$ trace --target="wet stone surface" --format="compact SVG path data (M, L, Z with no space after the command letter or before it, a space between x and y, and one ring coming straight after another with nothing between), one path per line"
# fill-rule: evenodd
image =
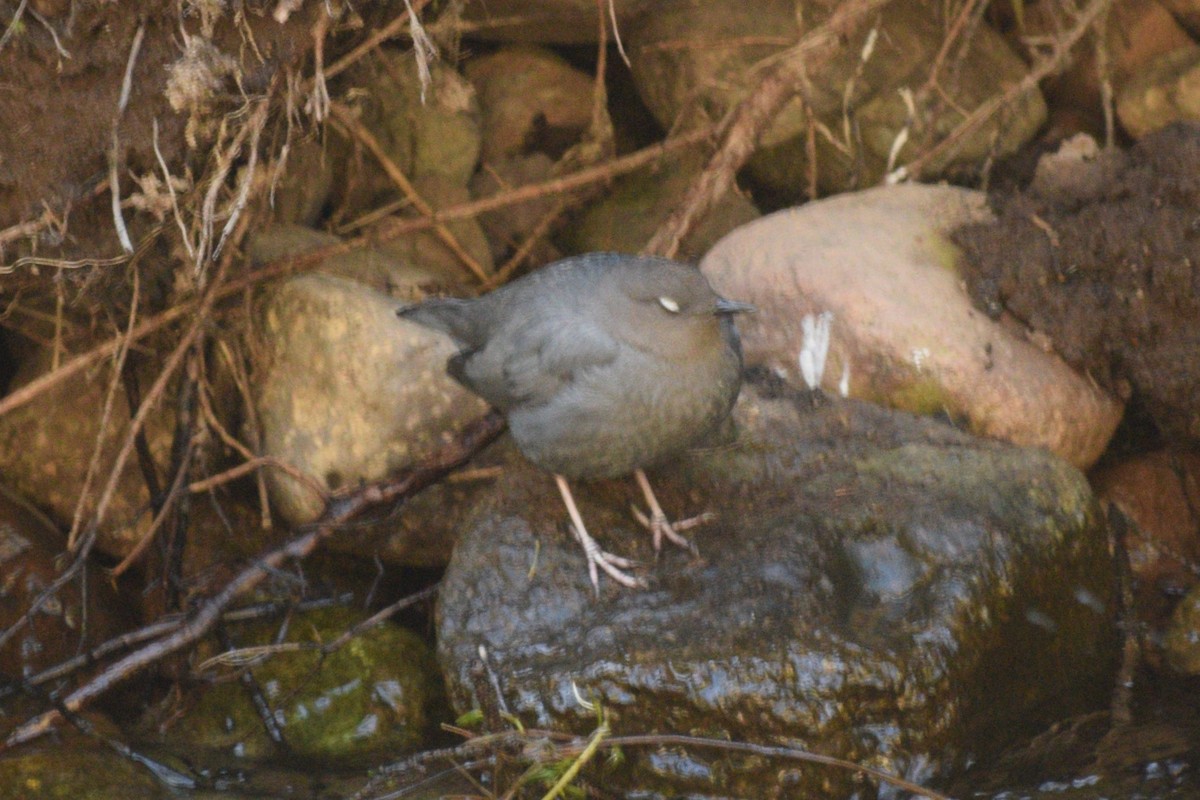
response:
M422 746L438 720L445 719L445 701L429 647L413 632L387 622L369 629L338 649L323 655L314 645L331 642L362 619L359 613L335 607L297 616L282 638L296 648L275 654L252 667L254 683L268 707L281 742L272 742L246 685L229 679L223 664L208 671L223 678L200 694L171 724L164 737L166 745L205 754L227 753L241 759L261 759L284 752L298 758L331 762L395 755ZM236 627L237 647L260 648L279 643L280 622L258 622Z
M39 672L100 644L117 635L128 623L123 610L129 603L121 600L98 569L88 565L86 580L74 579L54 591L49 591L61 576L59 559L67 543L52 522L21 497L0 484L0 631L8 636L0 645L0 685L6 689L0 699L9 698L8 681L33 677ZM11 709L0 703L0 721Z
M602 579L599 599L593 596L579 548L568 536L552 479L531 467L511 467L469 520L443 582L439 611L439 653L457 711L480 706L479 693L491 692L479 668L481 644L508 708L528 725L588 732L597 720L578 698L600 702L617 734L664 732L799 746L922 779L944 777L1061 717L1102 705L1110 685L1116 642L1111 621L1111 574L1104 531L1091 493L1079 472L1042 452L982 442L931 421L855 403L821 402L764 385L747 389L735 412L742 434L736 446L694 454L650 474L668 513L684 516L711 509L718 520L692 534L702 558L673 549L655 560L647 537L627 513L637 489L624 480L578 485L576 493L584 519L604 547L642 560L650 589L631 592ZM841 773L712 752L631 750L621 774L598 777L607 787L629 782L645 791L775 797L802 791L848 793L854 783Z

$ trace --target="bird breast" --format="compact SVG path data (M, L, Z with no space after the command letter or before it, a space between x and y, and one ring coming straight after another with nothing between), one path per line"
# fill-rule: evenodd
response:
M678 454L716 429L728 415L740 387L740 357L734 348L717 346L708 350L705 358L664 358L648 351L632 347L622 348L614 363L580 370L564 388L541 405L517 407L509 410L509 427L519 448L533 463L547 470L573 478L617 477Z

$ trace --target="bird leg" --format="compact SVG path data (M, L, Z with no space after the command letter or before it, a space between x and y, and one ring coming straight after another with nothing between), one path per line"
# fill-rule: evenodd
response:
M633 473L643 493L650 511L649 518L635 507L633 511L639 522L653 533L653 544L656 554L661 550L661 543L664 536L676 545L698 556L699 552L693 542L681 535L679 531L695 527L712 521L716 516L710 512L705 512L694 517L672 523L667 517L660 505L643 470L639 468Z
M603 551L596 541L588 534L574 500L568 484L562 476L555 474L555 479L572 523L573 533L585 552L591 582L598 596L599 590L597 566L621 584L630 588L644 588L647 584L642 580L630 575L622 570L635 566L637 562Z

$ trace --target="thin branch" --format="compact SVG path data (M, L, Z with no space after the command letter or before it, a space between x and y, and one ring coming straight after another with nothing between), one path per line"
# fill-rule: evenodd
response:
M143 21L139 26L132 43L122 81L118 104L118 116L122 114L127 106L133 83L133 70L144 39L146 23Z
M205 271L210 260L216 260L217 254L211 247L217 200L225 184L226 179L248 137L257 143L261 131L266 122L270 104L267 98L257 101L257 105L246 124L240 127L228 147L218 153L215 173L211 178L201 206L200 227L200 234L196 249L196 258L193 268L193 273L200 281L201 286L205 285ZM223 232L221 242L226 237Z
M28 13L44 27L52 38L55 47L60 57L68 60L72 59L71 53L65 49L54 26L49 21L35 9L27 9Z
M143 21L135 34L127 60L116 111L113 120L111 140L111 151L109 161L109 178L111 201L114 223L120 243L126 253L132 254L135 250L121 211L121 203L119 179L119 170L121 158L119 132L120 119L127 105L131 91L133 70L144 39L145 24Z
M373 34L325 70L325 78L331 78L348 68L384 42L399 35L408 24L410 16L407 9L387 25ZM421 12L431 0L416 0L410 8L417 13Z
M479 263L461 244L450 230L443 224L434 220L435 211L431 205L422 198L400 168L396 165L376 138L358 121L350 110L340 103L331 102L330 109L341 125L357 140L370 151L392 181L409 200L417 211L431 220L435 234L482 283L488 279L488 273Z
M119 158L120 146L118 126L114 121L111 137L111 147L108 161L111 208L114 226L121 248L128 254L132 255L135 250L121 211L121 195L119 177Z
M0 399L0 416L29 402L44 392L110 356L124 341L124 335L118 335L69 361L57 370L43 375ZM315 265L325 259L354 249L355 242L346 242L307 252L295 257L283 259L271 266L225 284L217 290L214 299L221 299L238 293L262 281ZM194 299L179 303L139 325L131 334L132 341L138 341L183 318L190 318L197 313L201 300Z
M110 578L114 580L118 578L138 561L155 538L159 530L166 521L173 508L175 501L179 497L188 470L181 464L171 485L168 490L159 510L146 531L120 562L110 572ZM193 445L190 441L181 460L185 462L193 456Z
M1113 74L1113 67L1108 42L1108 29L1111 6L1097 18L1095 30L1095 72L1100 85L1102 111L1105 125L1105 148L1111 150L1115 145L1115 120Z
M258 159L258 146L262 131L266 123L270 103L263 101L247 123L251 129L248 160L243 172L243 178L235 201L220 237L212 252L212 260L218 258L228 237L235 228L248 200L251 187L253 183Z
M392 240L411 232L428 229L436 223L476 217L482 213L571 191L633 172L670 154L708 140L714 133L715 127L706 127L682 134L623 157L558 178L526 185L488 197L438 210L430 217L390 220L373 234L315 249L277 260L249 274L227 282L217 292L216 299L224 299L266 281L312 268L329 258ZM69 361L56 371L45 374L0 398L0 416L28 403L44 392L112 355L124 339L118 335ZM178 321L196 313L198 299L177 304L139 325L132 333L132 341L138 341ZM147 249L152 243L152 237L146 237L138 250ZM111 260L115 265L129 261L127 255ZM41 263L37 260L20 259L16 264ZM94 261L67 264L89 266Z
M389 481L368 486L351 496L333 501L321 520L309 527L309 532L270 552L235 576L223 589L189 615L186 621L164 638L150 643L120 659L62 701L62 708L68 712L77 712L88 703L166 656L192 644L210 631L233 600L251 591L288 561L303 559L347 522L369 508L405 497L439 479L448 471L462 464L504 430L503 418L492 412L469 426L456 443L443 449L432 458ZM17 728L0 747L0 752L43 735L63 716L57 708L45 712Z
M927 79L917 93L922 105L926 96L933 91L940 82L940 76L951 49L954 45L963 35L968 23L980 9L980 5L987 6L987 0L968 0L959 11L943 38L942 43L932 62Z
M1111 4L1112 0L1092 0L1077 16L1075 25L1061 38L1055 40L1052 52L1027 71L1022 80L999 95L995 95L981 105L940 142L888 176L888 182L896 182L906 179L919 179L931 165L943 157L964 138L977 130L1002 109L1027 93L1036 90L1042 80L1058 71L1070 56L1070 52L1082 39Z
M221 485L234 481L263 467L271 467L281 470L291 477L303 483L324 502L328 501L329 493L309 475L288 462L272 456L257 456L250 459L236 466L215 475L191 483L187 486L189 493L199 493L209 491Z
M26 9L28 0L21 0L16 10L12 19L9 23L4 32L0 37L0 51L2 51L7 43L14 34L20 25L22 15Z
M97 645L85 653L79 654L28 677L0 686L0 700L16 693L26 686L38 686L50 681L62 679L81 669L93 665L116 652L169 634L178 629L186 620L181 613L164 614L156 621L140 628L126 632ZM351 595L345 594L336 597L281 603L270 602L240 607L222 614L221 622L239 622L276 616L286 611L302 611L325 608L335 605L347 605L352 599Z
M67 544L68 550L72 550L81 525L87 498L90 492L92 483L98 471L107 435L117 388L125 369L125 364L129 348L133 341L132 336L140 301L140 284L139 271L135 265L133 272L132 296L126 329L127 333L122 339L123 343L117 350L112 379L106 394L91 458L77 500Z
M196 309L192 324L184 334L164 363L156 379L147 392L137 412L132 419L122 447L113 462L109 478L88 526L88 533L81 544L77 542L77 552L85 553L105 519L124 467L133 449L137 435L166 389L167 383L182 363L185 355L208 325L210 312L218 295L217 291L207 291ZM213 285L220 285L233 259L231 250L220 262ZM249 218L246 217L239 229L239 235L245 231Z
M604 747L649 746L653 747L674 746L708 748L826 765L864 774L917 795L935 800L952 800L948 796L875 768L838 758L791 747L761 745L747 742L721 740L688 735L650 734L645 735L613 736L605 742Z
M518 268L526 261L536 248L549 234L561 217L572 204L570 198L562 198L555 203L553 207L542 216L505 264L496 270L481 287L484 291L493 289L505 283Z
M765 72L757 87L726 117L727 121L723 126L722 144L683 196L688 199L661 225L643 251L672 258L677 253L683 238L731 187L736 173L752 155L763 132L806 79L807 73L830 59L844 46L844 42L872 16L889 4L892 0L853 0L840 4L826 23L805 36Z
M159 145L159 130L156 116L152 122L152 142L155 155L163 174L163 179L169 194L172 205L173 215L180 232L180 239L190 259L195 260L195 250L188 234L187 228L183 219L172 177Z
M429 228L435 223L471 218L490 211L540 199L547 196L565 193L606 181L638 170L648 164L661 160L668 155L711 139L717 128L716 124L683 133L625 156L557 178L525 185L487 197L438 210L428 219L393 219L381 226L371 241L386 241L408 233Z
M371 628L376 626L400 611L434 597L439 590L441 584L435 584L426 588L404 597L378 611L366 619L359 622L330 642L321 646L322 654L329 654L341 648L354 638Z
M327 78L324 67L324 52L325 40L330 24L330 17L326 14L319 16L313 27L312 35L313 41L313 77L309 83L311 89L307 92L308 98L305 103L305 109L317 123L323 122L328 116L331 99L329 94ZM289 128L291 124L291 115L289 114Z

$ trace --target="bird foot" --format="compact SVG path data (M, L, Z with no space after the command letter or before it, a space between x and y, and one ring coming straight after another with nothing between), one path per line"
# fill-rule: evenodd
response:
M596 596L599 597L598 569L602 569L617 582L629 588L645 588L649 585L642 579L630 575L623 570L637 566L637 562L603 551L587 531L565 478L555 473L554 477L571 520L570 529L583 548L587 560L589 576Z
M690 518L671 522L661 510L648 515L635 506L630 505L632 512L640 524L653 534L653 545L656 553L660 552L663 538L667 539L677 546L688 551L694 556L699 556L698 547L691 541L680 533L713 521L717 516L711 512L705 512Z
M594 539L583 529L573 524L569 526L584 550L588 566L589 576L595 592L599 595L598 567L619 583L629 588L646 588L648 584L642 579L631 575L623 570L638 566L638 562L610 553L602 549Z
M645 473L642 469L636 469L634 475L642 491L649 510L649 516L633 506L633 512L638 521L653 534L653 544L656 555L661 551L662 541L664 537L676 545L698 557L699 553L695 545L679 532L711 522L716 516L710 512L705 512L694 517L672 523L667 517L656 497Z

